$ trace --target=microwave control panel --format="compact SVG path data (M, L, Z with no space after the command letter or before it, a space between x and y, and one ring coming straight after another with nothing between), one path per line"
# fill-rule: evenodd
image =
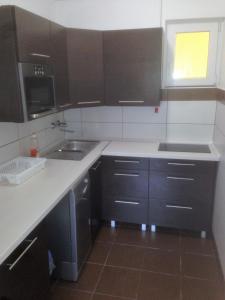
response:
M34 75L37 76L44 76L45 74L45 70L44 65L35 64L34 67Z

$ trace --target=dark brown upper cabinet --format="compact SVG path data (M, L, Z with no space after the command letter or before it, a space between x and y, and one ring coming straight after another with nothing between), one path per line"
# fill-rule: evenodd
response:
M0 9L0 74L0 122L23 122L23 115L21 95L19 83L18 70L17 46L16 42L14 21L14 9L10 6L2 6Z
M19 62L46 63L49 61L51 55L50 52L50 21L18 7L14 7L15 23L16 35L17 37L18 55Z
M50 52L50 21L44 18L40 17L20 8L13 6L0 6L0 13L0 75L0 122L24 122L24 116L22 106L22 100L19 79L18 62L49 63L51 55Z
M66 109L72 106L72 102L70 102L69 97L68 71L67 58L67 51L66 28L58 24L51 22L50 27L51 54L51 58L50 60L53 67L55 80L55 92L57 107L61 110Z
M119 30L104 32L104 61L105 83L105 101L107 105L130 105L155 106L159 105L160 100L161 78L162 44L162 28L153 28L151 29Z
M67 37L68 59L69 88L70 98L74 106L79 107L83 107L103 105L104 101L103 57L103 33L99 31L78 29L67 29Z

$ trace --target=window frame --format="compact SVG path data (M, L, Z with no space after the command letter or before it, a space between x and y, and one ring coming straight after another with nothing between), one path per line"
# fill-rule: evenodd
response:
M171 21L167 22L166 27L166 61L165 82L167 87L175 87L212 86L216 86L217 81L217 77L219 54L220 50L221 28L222 19L213 19L211 20L193 20ZM206 78L180 79L174 79L173 75L175 59L176 43L176 33L182 33L201 32L210 32L209 50L208 57L208 74Z

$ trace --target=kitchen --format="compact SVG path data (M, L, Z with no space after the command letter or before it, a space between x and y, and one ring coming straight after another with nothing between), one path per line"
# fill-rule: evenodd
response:
M119 299L180 299L224 299L225 251L224 151L225 81L225 37L224 28L225 6L222 0L211 1L147 0L135 1L122 0L110 1L50 0L44 1L24 0L20 1L0 1L0 178L0 299L92 299L96 300ZM23 184L16 171L11 178L7 172L19 156L25 162L40 163L38 172L25 178ZM7 175L9 180L19 180L15 185L5 181ZM23 158L39 154L39 158Z

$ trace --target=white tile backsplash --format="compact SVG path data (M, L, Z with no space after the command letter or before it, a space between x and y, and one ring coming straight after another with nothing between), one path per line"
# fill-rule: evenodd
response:
M124 107L123 110L123 122L128 123L166 123L167 115L167 103L166 101L162 101L159 108L159 112L157 114L155 111L155 107Z
M216 114L216 127L218 127L225 136L225 104L221 102L218 101L217 105Z
M216 101L168 101L168 116L167 121L170 125L170 123L193 124L213 124L215 123Z
M0 147L0 164L12 159L20 155L20 148L19 141L16 141L16 142L9 144L3 147Z
M0 163L20 154L28 156L30 143L30 137L32 133L37 133L40 150L43 151L62 141L65 137L70 139L77 138L89 139L110 140L122 139L127 140L133 139L151 141L161 141L166 140L171 142L204 143L212 142L215 117L216 112L216 125L224 135L225 133L225 105L218 102L216 110L216 101L168 101L170 102L162 101L159 108L159 112L155 113L155 107L103 107L72 109L29 122L23 124L9 123L0 123ZM69 126L65 129L75 132L65 132L51 128L51 123L57 120L63 121L64 117ZM216 131L215 135L220 135Z
M65 135L67 139L83 138L82 137L82 123L80 122L72 122L68 123L68 127L65 129L72 132L66 132Z
M15 123L0 123L0 146L2 146L10 143L17 140L18 138L18 125Z
M28 122L24 123L0 123L0 163L8 160L20 155L29 155L29 150L31 139L31 134L36 133L38 138L38 142L40 151L44 150L49 146L58 143L64 139L64 133L57 128L53 129L51 127L51 123L57 120L64 121L63 113L61 112L56 114L50 115L43 118Z
M99 122L110 123L121 123L122 121L122 107L98 107L94 108L86 108L82 109L82 121L85 122L94 122L101 123Z
M215 125L209 125L189 124L168 124L167 127L167 141L169 142L190 143L211 143L213 138L214 126Z
M83 138L88 139L96 139L105 140L110 139L108 140L122 139L122 123L90 123L86 122L82 124L83 136Z
M77 131L77 133L65 135L70 138L79 137L83 138L102 139L119 139L156 140L165 140L177 142L197 142L204 143L211 142L213 138L213 129L215 121L216 105L216 101L161 101L158 114L155 111L155 107L100 107L73 109L65 112L65 119L68 123L70 129Z
M81 122L81 109L77 108L78 109L70 109L65 111L64 114L65 121L70 122Z
M166 124L156 124L136 123L124 123L123 132L123 138L126 139L137 139L149 141L161 141L165 140L166 136Z

